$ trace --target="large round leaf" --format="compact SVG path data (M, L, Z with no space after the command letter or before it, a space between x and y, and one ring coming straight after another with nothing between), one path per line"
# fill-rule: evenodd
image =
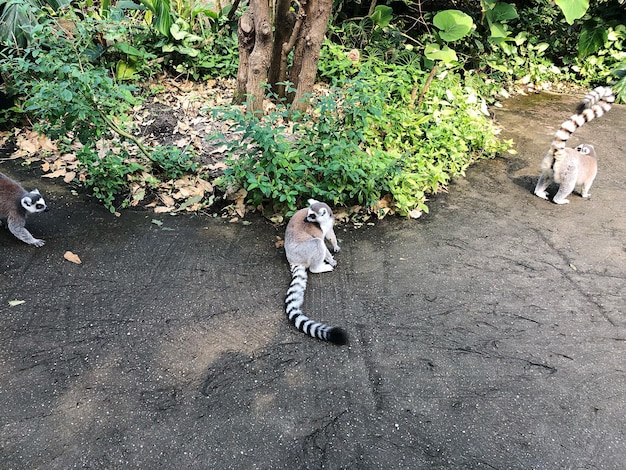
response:
M455 41L467 35L471 31L473 24L472 18L466 14L458 10L445 10L436 14L433 20L433 24L440 30L440 38L446 41Z
M447 46L440 48L438 44L427 44L424 53L427 58L435 61L440 60L445 63L451 63L457 61L457 56L455 51L451 49Z
M581 18L585 14L589 7L589 0L556 0L555 2L559 7L562 11L564 15L566 20L569 24L573 24L575 20Z

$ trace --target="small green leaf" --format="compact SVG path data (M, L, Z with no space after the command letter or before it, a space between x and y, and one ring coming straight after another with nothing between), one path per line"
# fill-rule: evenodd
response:
M119 61L116 66L116 78L120 80L128 80L134 78L136 74L137 69L130 64L124 61Z
M506 38L508 35L508 31L507 33L506 26L502 23L495 23L489 22L490 32L491 37L495 39L502 38Z
M143 52L129 44L125 43L116 43L115 42L114 47L125 54L138 57L141 57L145 55Z
M23 300L12 300L8 302L9 306L14 307L12 306L17 306L23 304L25 304L25 301Z

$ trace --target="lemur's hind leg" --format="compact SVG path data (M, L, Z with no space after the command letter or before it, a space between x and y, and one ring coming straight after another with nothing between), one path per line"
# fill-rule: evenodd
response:
M566 204L570 202L567 198L573 191L575 188L576 182L576 178L572 178L561 182L559 189L557 193L553 198L553 202L557 204Z
M548 200L548 194L546 190L553 181L552 170L544 170L541 174L538 181L534 191L535 195L543 199Z

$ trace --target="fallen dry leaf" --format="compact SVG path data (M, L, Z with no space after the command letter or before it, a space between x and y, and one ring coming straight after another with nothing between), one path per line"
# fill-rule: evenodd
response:
M66 171L63 167L62 169L55 170L54 172L42 175L42 177L47 178L56 178L61 176L65 176L67 172Z
M171 196L164 194L160 194L160 198L161 200L166 206L171 207L175 206L175 201Z
M235 202L235 211L240 217L244 217L246 211L245 202L245 197L239 197Z
M73 263L78 264L82 264L82 262L78 255L77 255L70 251L66 251L64 255L64 259Z
M416 219L422 216L422 211L416 209L412 209L414 210L409 211L409 214L410 218L415 219Z

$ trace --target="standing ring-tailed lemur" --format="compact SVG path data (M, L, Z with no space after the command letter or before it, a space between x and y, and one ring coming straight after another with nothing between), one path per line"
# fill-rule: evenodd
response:
M31 234L25 227L26 216L30 213L37 213L49 210L47 205L37 189L28 192L18 183L0 172L0 218L6 217L9 231L19 239L26 243L39 247L43 246L45 242L42 240L34 238Z
M559 184L559 189L552 201L557 204L564 204L569 203L567 196L572 193L576 186L582 186L581 196L585 198L590 197L589 190L597 172L597 162L595 150L591 145L585 144L579 146L574 149L566 147L566 142L575 131L584 124L602 115L611 109L615 96L611 89L607 87L598 87L583 97L576 110L578 112L562 123L553 140L550 149L542 161L542 171L534 191L535 195L544 199L548 199L547 188L553 181Z
M287 258L291 268L292 278L285 300L286 312L290 321L301 331L313 337L331 342L340 345L347 344L348 338L344 330L311 320L301 311L307 282L307 268L313 273L331 272L336 263L325 243L325 239L331 241L335 253L340 250L333 228L334 222L334 217L330 208L327 204L310 199L308 208L302 209L295 213L287 225L284 244Z

